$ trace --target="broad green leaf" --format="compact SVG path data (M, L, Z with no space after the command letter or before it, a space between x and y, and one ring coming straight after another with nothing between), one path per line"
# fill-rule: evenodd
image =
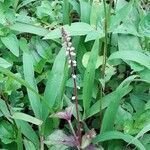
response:
M135 81L133 80L139 76L137 75L133 75L131 76L130 76L123 81L122 82L117 88L117 89L121 89L126 86L130 86L128 85L133 81Z
M111 102L110 102L108 107L105 112L102 123L101 132L102 133L106 131L113 130L114 123L116 116L119 106L120 102L122 95L121 97L121 92L118 92L118 96L117 94L115 100L112 98L111 97ZM126 88L128 88L129 91L128 92L132 89L129 85L131 82L132 81L133 81L136 76L130 76L132 77L128 77L125 81L123 81L117 89L116 91L120 91L124 88L128 89Z
M137 139L132 142L131 141L135 138L134 137L130 135L122 133L118 131L108 131L110 132L105 132L98 135L96 137L93 141L95 144L99 142L102 142L110 140L123 140L128 143L129 143L131 142L131 145L132 144L139 148L141 150L146 150L142 143L138 140Z
M49 30L46 29L39 26L34 26L36 25L29 24L18 22L15 23L8 26L8 28L12 29L10 30L19 31L21 33L29 33L41 36L44 36L49 33Z
M4 45L16 56L18 57L19 55L19 42L16 36L17 35L11 34L10 34L5 37L1 37L1 40Z
M83 88L83 100L84 112L86 115L86 112L90 106L92 98L92 94L94 82L95 74L96 65L99 51L99 39L95 39L97 40L95 41L90 54L91 54L89 59L87 67L84 75Z
M26 139L24 139L23 142L24 142L25 150L36 150L36 149L33 143L30 141Z
M0 72L13 79L17 81L22 85L23 85L28 89L30 90L38 96L42 98L40 99L43 99L37 92L34 88L32 88L30 84L21 78L17 76L7 69L0 66Z
M90 21L90 17L91 7L90 2L87 2L83 0L80 0L80 7L81 21L84 22L89 23Z
M20 129L18 129L17 132L17 136L16 140L17 146L17 150L23 150L23 146L22 135Z
M65 25L63 26L66 31L72 36L76 36L79 35L79 36L88 34L90 31L94 30L89 24L81 22L75 22L77 23L73 23L69 26L70 25ZM48 33L44 38L45 39L53 39L60 38L61 36L61 27L60 27L58 28L57 28Z
M26 42L22 40L20 46L21 50L23 50L23 71L25 79L38 94L38 91L34 76L34 69L33 62L33 58L29 50ZM41 104L40 97L31 91L32 90L27 89L29 100L34 113L36 117L41 119L42 117L42 109Z
M115 34L119 33L124 34L128 34L138 36L140 35L138 33L136 27L132 21L130 20L126 20L128 21L124 22L115 29L114 29L113 33Z
M97 39L97 38L101 39L101 38L105 37L105 35L102 28L100 26L97 30L93 30L93 31L88 33L85 39L85 42L91 41Z
M112 100L113 101L122 100L120 99L131 91L131 90L132 89L127 86L126 86L120 89L115 90L115 91L105 96L94 104L92 106L87 112L88 112L85 118L88 118L94 115L99 112L100 112L100 103L102 103L102 110L109 106Z
M10 114L6 105L5 101L1 99L0 100L0 110L4 116L8 119L10 118Z
M18 128L19 128L24 136L32 142L37 149L39 149L39 139L36 133L28 123L22 120L15 120L16 123Z
M56 57L51 71L48 77L48 80L46 84L46 88L44 93L44 97L46 101L50 108L53 108L54 105L57 100L61 100L62 95L63 93L62 94L62 89L63 89L65 85L64 84L66 68L65 65L66 60L65 49L62 48ZM60 101L59 102L60 104Z
M31 123L39 126L42 125L42 121L36 118L31 116L24 113L19 112L15 112L15 114L14 112L12 118L20 120L23 120Z
M83 66L86 68L88 64L89 59L91 54L91 52L87 52L83 55L82 62ZM102 65L103 60L103 56L98 56L96 64L96 69L101 65Z
M68 0L64 0L63 3L63 23L65 24L69 24L70 23L70 19L69 15L70 11L70 4Z
M13 65L10 63L4 59L0 57L0 67L7 68L11 67Z
M129 18L129 14L131 11L132 10L134 1L132 0L120 9L118 10L114 16L112 16L110 24L110 29L112 32L115 28L116 30L116 27L121 23L119 22L124 21L128 16Z
M102 122L101 129L101 133L103 133L107 131L113 130L114 124L114 123L116 116L119 106L122 96L122 94L118 89L117 92L118 90L117 94L115 98L112 97L108 106L104 114L104 116ZM128 86L128 92L131 90L131 86L130 88L127 84L126 89Z
M3 143L8 144L15 141L16 137L16 135L12 125L8 122L4 120L1 120L0 123L0 139L1 139Z
M144 66L149 69L150 69L150 60L148 56L143 53L139 51L131 51L127 50L125 51L119 51L112 53L110 57L109 56L109 60L116 59L120 59L133 61L138 63L143 66Z
M90 25L95 28L97 28L98 21L100 20L100 14L101 10L100 5L100 1L98 0L93 0L93 2L91 8L90 21Z
M139 32L144 36L150 38L150 11L141 21L139 25Z
M124 49L124 51L128 50L133 51L142 51L142 48L140 43L138 37L130 35L122 35L122 34L118 36L118 43L119 51L123 51Z
M74 11L75 9L79 15L80 11L79 8L80 10L79 6L80 7L78 2L76 1L69 0L69 2L72 6Z

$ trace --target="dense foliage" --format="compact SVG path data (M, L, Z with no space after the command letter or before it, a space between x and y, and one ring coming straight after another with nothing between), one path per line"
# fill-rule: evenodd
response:
M84 150L134 150L132 149L146 150L150 149L150 64L150 4L149 0L92 0L0 0L0 148L10 150L69 150L73 149Z

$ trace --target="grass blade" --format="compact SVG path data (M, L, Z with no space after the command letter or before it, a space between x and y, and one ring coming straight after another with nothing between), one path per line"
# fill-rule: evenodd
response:
M66 59L65 50L62 48L56 57L51 71L48 77L48 81L47 82L45 91L44 96L45 99L51 109L52 109L56 101L56 100L60 101L63 94L63 92L62 91L65 85L65 76L66 68L65 70Z
M15 120L16 123L18 128L22 131L20 132L33 143L38 150L39 148L39 144L40 146L38 136L37 135L30 125L26 122L21 120Z
M86 119L94 115L100 111L99 107L100 105L100 101L102 102L102 109L104 109L109 106L110 102L112 101L116 101L117 99L119 100L124 96L130 92L132 88L130 88L127 86L120 89L117 89L117 90L109 94L102 98L102 100L97 101L90 109L88 109L86 117L83 119L87 118Z
M91 103L92 95L93 86L94 82L95 74L96 65L98 56L99 48L99 39L96 39L94 43L93 47L91 51L89 60L87 66L84 76L83 87L83 101L84 111L85 115L84 113L85 116L87 112L86 112L89 108Z
M12 118L20 120L23 120L31 123L39 126L42 124L42 121L36 118L31 116L24 113L19 112L15 112L15 114L14 112Z
M116 59L120 59L133 61L138 63L143 66L144 66L149 69L150 69L150 60L148 56L139 51L131 51L127 50L125 51L118 51L113 53L109 58L109 60Z
M38 93L38 91L34 76L34 69L33 62L33 58L30 52L29 51L26 41L23 41L22 39L20 46L20 47L23 51L23 71L25 79L29 84L30 82L31 87ZM41 104L40 97L31 91L32 90L27 89L27 91L30 103L33 110L33 113L34 111L36 117L42 119L42 109Z
M102 142L110 140L120 139L123 140L128 143L134 139L134 137L130 135L126 134L116 131L108 131L110 132L105 132L101 134L100 134L97 136L96 137L93 141L95 143ZM139 148L141 150L146 150L142 143L138 140L137 139L133 142L132 143L132 144Z
M30 24L18 22L15 22L17 23L8 26L11 30L18 31L22 33L29 33L41 36L45 36L49 31L47 29L37 26Z

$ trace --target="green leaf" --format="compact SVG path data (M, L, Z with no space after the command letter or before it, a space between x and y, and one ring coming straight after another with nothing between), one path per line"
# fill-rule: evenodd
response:
M141 21L139 25L139 31L143 36L148 37L150 38L150 11Z
M132 0L124 6L119 10L118 10L114 16L112 16L110 26L110 30L112 31L116 29L116 28L120 23L122 21L126 20L127 17L129 17L129 14L131 11L132 10L134 1Z
M19 112L15 112L15 114L14 112L12 118L20 120L23 120L34 124L39 126L42 125L43 122L40 120L36 118L31 116L24 113Z
M100 1L98 0L93 0L93 2L91 8L90 20L90 24L92 27L97 28L97 25L100 19L100 11L101 13Z
M49 30L46 29L39 26L34 26L36 25L29 24L18 22L15 23L8 26L8 28L12 29L10 30L19 31L21 33L29 33L41 36L45 36L48 32L49 34Z
M100 103L102 103L102 110L109 106L111 102L111 101L115 101L120 100L120 99L131 91L131 90L132 89L127 86L124 87L120 89L115 90L115 91L105 96L94 104L92 106L87 112L88 112L86 116L86 118L88 118L94 115L100 111Z
M48 77L48 80L46 84L46 88L44 93L44 97L46 101L50 108L53 108L54 104L55 104L56 100L61 100L62 90L64 88L65 84L64 84L66 68L65 65L66 59L65 50L62 48L56 57L51 71Z
M87 2L83 0L80 0L80 7L81 21L84 22L89 23L90 21L90 17L91 7L90 2Z
M70 25L65 25L63 26L66 31L72 36L77 36L77 35L79 36L88 34L90 31L94 30L89 24L81 22L75 22L77 23L73 23L69 26ZM57 28L53 30L44 37L44 39L53 39L60 38L61 36L61 27L60 27L58 28Z
M91 52L87 52L83 55L82 62L83 66L86 68L88 64L89 59L91 54ZM103 56L98 56L96 64L96 69L101 65L102 65L103 60Z
M18 57L19 55L19 43L17 38L16 35L12 34L10 34L5 37L1 37L1 40L4 45L16 56Z
M112 98L111 97L111 101L108 107L105 112L102 123L101 132L102 133L106 131L113 130L114 123L116 116L119 106L121 98L121 94L122 93L118 92L118 96L117 94L115 100ZM125 88L128 88L129 91L128 92L131 90L131 86L130 88L129 84L136 76L131 77L133 76L129 77L129 79L127 79L123 82L121 84L117 89L117 91L119 91L123 89L123 84L127 83L126 84L128 85L125 85Z
M28 123L24 121L20 120L15 120L16 123L18 128L20 129L22 134L33 143L36 148L39 149L39 139L36 133Z
M8 62L4 59L0 57L0 67L7 68L11 67L12 65L12 64Z
M133 136L126 134L124 134L118 131L108 131L110 132L106 132L99 134L101 135L97 135L95 139L93 141L95 144L99 142L102 142L110 140L117 140L115 139L119 140L117 139L123 140L128 143L130 143L130 142L141 150L146 150L142 143L138 140L137 139L133 141L135 142L131 142L134 138Z
M8 109L4 100L0 99L0 110L6 118L9 118L10 117L10 113L9 113Z
M33 143L30 141L26 139L22 140L24 141L25 150L36 150L36 149Z
M65 24L69 24L70 23L70 19L69 15L70 11L70 4L68 0L64 0L63 3L63 23Z
M0 139L1 139L3 143L8 144L15 141L16 135L14 130L11 124L4 120L3 120L1 121L0 122Z
M124 34L128 34L138 36L140 35L138 33L136 27L132 21L131 20L130 18L129 20L128 20L125 22L124 22L115 29L114 29L113 33L115 34L119 33Z
M4 68L0 66L0 72L15 80L19 82L20 84L25 86L26 88L30 90L38 96L42 98L40 99L43 99L37 92L35 89L30 86L30 84L21 78L17 76L11 72L7 69Z
M142 51L141 45L139 41L138 37L130 35L119 35L118 39L118 43L119 51L123 51L124 49L124 51L128 50L133 51Z
M35 81L34 74L33 58L28 48L26 41L22 41L24 40L20 41L22 42L20 46L20 47L23 51L23 71L25 79L38 94L38 89ZM41 104L40 97L33 92L31 90L27 89L29 100L32 108L34 112L36 117L41 119L42 117L42 109Z
M113 130L114 124L114 123L116 116L119 106L122 96L122 93L118 92L117 93L117 94L115 98L112 97L109 105L105 112L102 122L101 129L101 133L108 131ZM127 84L126 89L128 86L128 90L130 89L131 91L131 86L130 88Z
M92 98L92 94L94 82L95 74L96 65L99 51L99 39L96 39L92 48L90 57L88 63L84 76L83 87L83 100L84 112L86 115L86 112L90 106Z
M22 135L20 129L18 129L17 132L17 137L16 141L17 145L17 150L23 150L23 148Z
M116 59L120 59L133 61L138 63L143 66L144 66L149 69L150 69L150 60L148 56L139 51L131 51L128 50L124 51L119 51L112 53L110 57L109 56L109 60Z

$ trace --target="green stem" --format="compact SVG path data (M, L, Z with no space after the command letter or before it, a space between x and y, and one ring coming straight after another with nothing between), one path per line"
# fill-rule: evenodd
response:
M42 134L40 137L40 150L44 150L44 136Z
M107 15L106 4L105 0L103 0L104 8L105 19L104 26L105 37L104 40L104 44L103 57L102 71L102 79L104 79L105 75L106 62L107 50L107 37L108 33L107 24L108 26L107 21L108 23Z

